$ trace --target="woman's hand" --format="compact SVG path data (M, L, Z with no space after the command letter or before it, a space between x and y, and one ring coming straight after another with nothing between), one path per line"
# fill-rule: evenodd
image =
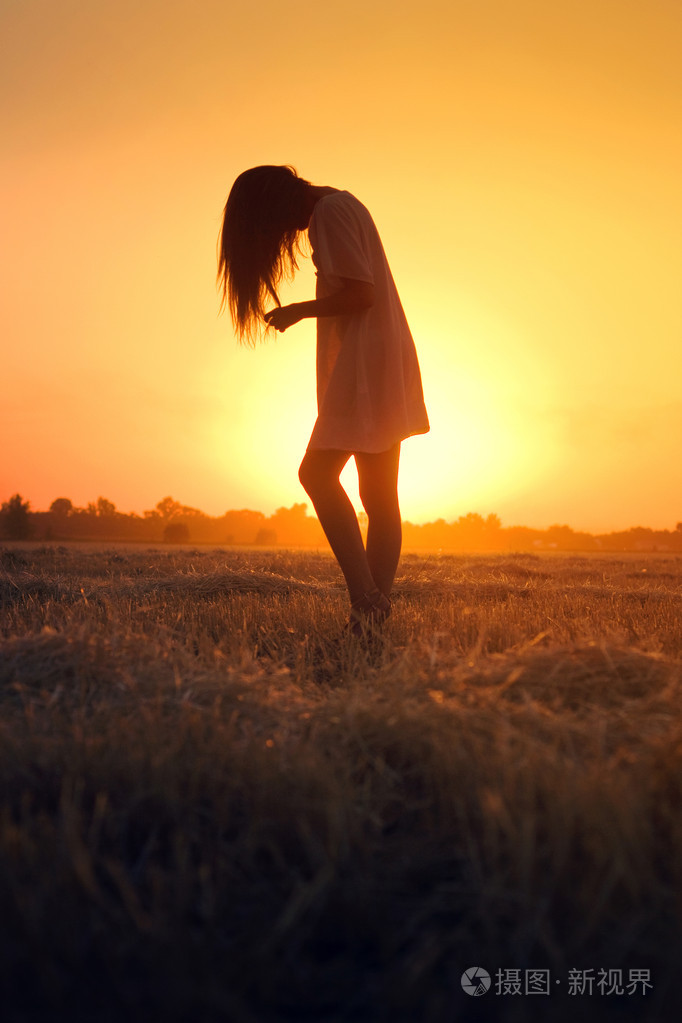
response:
M298 322L303 317L299 309L299 303L295 303L281 307L277 307L265 313L264 318L268 327L274 327L278 332L283 332L289 327Z
M265 323L280 332L303 319L310 317L343 316L361 313L373 305L374 299L374 287L372 283L351 279L341 278L342 287L330 295L305 302L295 303L268 311L264 315Z

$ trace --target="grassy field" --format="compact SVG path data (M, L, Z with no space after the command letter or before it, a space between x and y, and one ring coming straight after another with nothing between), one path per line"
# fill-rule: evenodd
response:
M10 545L0 549L0 1017L3 1021L164 1019L227 1023L518 1020L679 1020L682 984L677 977L682 949L682 560L677 556L403 556L391 619L382 636L367 645L343 634L345 599L340 573L329 555L309 552ZM493 987L480 998L464 994L459 978L473 965L489 971ZM523 991L533 969L551 994L512 994L517 970ZM593 970L593 993L569 993L574 970ZM651 990L627 990L636 970L650 970ZM604 971L621 970L624 994L608 993Z

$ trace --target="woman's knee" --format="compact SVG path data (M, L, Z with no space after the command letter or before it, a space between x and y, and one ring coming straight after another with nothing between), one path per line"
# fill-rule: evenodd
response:
M310 494L315 487L317 475L309 457L306 455L299 466L298 475L299 480L306 493Z
M397 485L400 448L399 444L386 451L378 454L356 454L359 482L359 492L364 508L369 516L374 511L379 514L396 507L398 503Z
M364 471L359 474L359 493L364 508L368 516L376 515L381 516L395 514L399 507L398 499L397 478L392 472L380 472Z
M299 468L299 480L305 491L312 498L314 494L326 491L330 487L338 483L340 472L348 457L335 452L307 452L302 461Z
M366 483L359 488L360 496L365 511L370 518L374 517L381 518L400 515L397 488L389 481L373 481L370 483Z

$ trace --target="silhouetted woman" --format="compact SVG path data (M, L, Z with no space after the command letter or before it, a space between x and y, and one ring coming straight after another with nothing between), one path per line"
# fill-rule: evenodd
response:
M254 343L263 324L282 332L305 317L317 319L317 384L318 416L298 476L310 498L347 583L351 604L351 624L356 632L390 614L390 595L400 555L402 536L397 484L401 440L429 430L416 351L378 232L367 209L347 191L310 184L288 166L261 166L245 171L235 181L225 206L219 246L218 280L241 342ZM281 306L277 290L283 279L298 269L301 236L307 229L317 274L316 299ZM351 454L357 463L360 496L369 520L365 550L355 511L338 478ZM267 311L265 306L272 301L277 306Z

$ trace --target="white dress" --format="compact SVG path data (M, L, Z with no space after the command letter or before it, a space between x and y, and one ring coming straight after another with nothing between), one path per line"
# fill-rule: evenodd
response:
M324 196L316 203L309 225L312 258L317 272L317 297L323 297L341 289L343 277L374 284L374 303L370 308L349 315L321 317L317 321L317 389L318 415L309 444L309 449L333 449L354 452L379 453L410 436L428 432L429 424L423 397L421 377L414 343L377 229L367 209L347 191L338 191Z

